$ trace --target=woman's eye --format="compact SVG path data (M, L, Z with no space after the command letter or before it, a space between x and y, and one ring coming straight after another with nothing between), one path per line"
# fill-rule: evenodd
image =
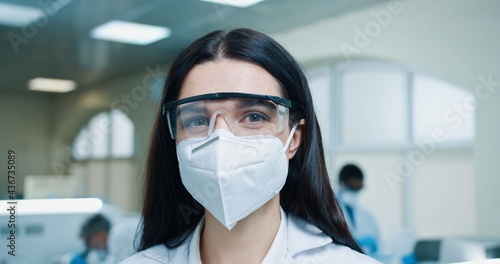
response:
M252 113L247 116L247 121L254 123L257 122L262 122L266 120L265 116L261 115L263 114Z
M191 118L184 123L184 127L188 127L187 128L191 127L195 127L206 126L208 123L206 119L207 118Z

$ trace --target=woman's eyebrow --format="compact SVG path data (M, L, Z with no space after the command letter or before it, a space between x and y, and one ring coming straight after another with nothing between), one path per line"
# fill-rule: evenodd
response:
M275 105L272 103L266 100L252 99L248 99L246 100L238 100L238 101L235 105L235 109L239 109L246 108L254 106L262 106L268 108L275 108Z
M204 113L207 111L205 106L203 106L199 104L190 104L188 105L179 107L179 109L177 112L177 116L181 115L179 114L199 113Z

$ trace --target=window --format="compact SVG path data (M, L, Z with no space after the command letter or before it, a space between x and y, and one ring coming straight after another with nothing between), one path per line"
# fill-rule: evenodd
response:
M406 77L406 73L400 70L396 70L389 68L356 68L344 71L340 74L340 89L341 121L340 140L344 145L373 144L400 144L406 142L408 133L407 120L409 110L407 106L407 102L406 98L408 94Z
M360 203L372 212L380 225L382 239L387 241L394 232L401 228L410 228L427 231L419 234L426 237L470 235L474 233L474 215L469 213L474 209L474 171L473 146L475 138L475 118L476 100L471 90L464 89L453 84L397 64L373 61L361 61L342 64L329 64L309 69L307 73L322 135L329 173L334 187L338 182L338 171L345 163L356 163L364 171L366 187L360 196ZM460 224L450 225L449 219L461 219ZM439 215L442 220L429 219L428 215Z
M128 158L133 156L134 150L134 126L131 120L122 112L118 110L114 110L107 112L102 112L94 116L80 131L73 142L72 153L74 159L80 161L113 158Z
M135 165L134 154L134 126L131 120L122 112L118 110L112 110L98 113L88 121L78 133L72 144L72 156L76 161L71 171L71 177L77 184L75 193L82 197L99 197L117 206L126 211L135 211L137 206L135 200L129 198L136 196L137 177L138 173Z
M331 149L334 144L336 149L368 149L407 148L432 138L432 133L439 129L445 139L440 146L448 147L470 145L474 142L475 134L475 114L476 102L472 92L442 80L410 70L404 67L385 63L366 62L364 63L352 63L345 65L328 65L315 68L308 71L309 80L323 136L326 140L325 148Z
M431 138L434 131L440 130L444 133L445 141L450 144L457 143L472 143L475 136L475 112L476 102L474 97L471 92L444 81L421 74L415 74L413 81L413 102L412 107L413 116L412 121L414 140L418 142Z

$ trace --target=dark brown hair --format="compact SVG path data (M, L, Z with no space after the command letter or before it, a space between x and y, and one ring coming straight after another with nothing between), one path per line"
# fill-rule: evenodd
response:
M280 193L281 206L285 212L303 219L316 226L332 238L333 242L347 246L357 251L362 252L352 237L346 223L340 206L333 193L327 172L324 157L321 135L314 109L312 99L307 81L299 65L283 47L271 38L261 33L247 29L236 29L228 32L216 31L203 36L181 52L171 66L164 88L161 105L177 99L184 81L189 71L196 65L222 58L252 63L264 69L278 81L286 98L292 101L290 112L292 123L302 119L306 121L303 130L302 143L294 157L289 162L289 169L286 182ZM144 192L142 236L139 251L158 244L164 244L170 247L175 247L191 232L203 215L203 209L186 190L181 181L176 153L175 141L171 139L166 121L160 106L157 112L150 145Z

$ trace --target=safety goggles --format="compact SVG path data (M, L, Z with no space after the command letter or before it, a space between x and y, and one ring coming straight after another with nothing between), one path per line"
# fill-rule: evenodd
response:
M288 126L289 118L289 109L291 106L291 101L280 97L275 96L241 93L211 93L190 97L166 103L163 107L163 113L166 117L172 139L179 139L179 140L209 136L218 124L220 119L224 120L224 125L237 136L268 135L275 135L283 130Z

